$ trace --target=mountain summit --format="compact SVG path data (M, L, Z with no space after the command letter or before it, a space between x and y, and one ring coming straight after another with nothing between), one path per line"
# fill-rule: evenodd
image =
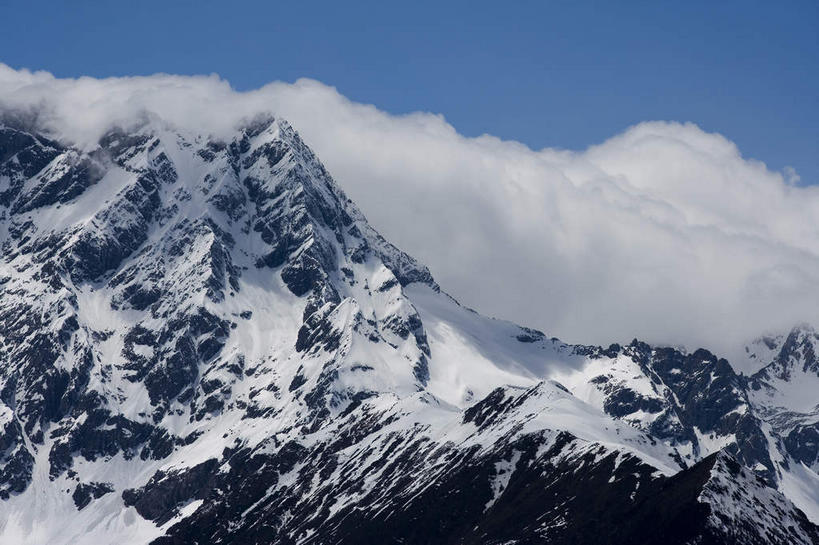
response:
M817 408L799 388L803 379L819 380L815 334L803 329L753 345L761 370L751 377L736 373L730 363L702 349L692 352L635 342L607 347L568 345L534 330L478 315L442 292L427 268L380 237L292 128L282 120L263 115L222 140L149 119L134 128L110 130L93 150L78 149L16 122L0 128L0 541L25 544L362 543L819 543L819 453Z

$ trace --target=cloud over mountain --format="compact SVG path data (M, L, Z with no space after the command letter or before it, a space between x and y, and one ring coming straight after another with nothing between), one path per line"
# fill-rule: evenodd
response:
M517 320L571 341L604 343L640 337L653 342L708 346L723 353L732 351L739 343L766 330L786 328L800 321L819 321L819 188L794 186L795 172L772 172L759 162L744 158L732 141L687 123L645 122L584 151L533 150L519 143L488 136L467 139L438 115L419 113L397 116L348 100L331 87L312 80L271 84L254 91L238 92L218 77L157 76L101 79L58 79L45 72L18 71L0 64L0 103L5 114L21 117L61 139L90 148L113 121L128 126L148 116L216 135L229 133L239 121L269 110L289 120L371 221L390 240L428 265L444 289L483 312Z

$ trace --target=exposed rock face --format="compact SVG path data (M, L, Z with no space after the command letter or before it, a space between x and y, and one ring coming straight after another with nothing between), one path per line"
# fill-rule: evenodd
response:
M607 538L609 543L816 543L816 528L776 487L807 509L812 504L783 483L815 477L818 452L815 408L779 406L797 376L817 377L814 337L797 332L779 342L774 359L752 378L736 374L728 362L701 349L692 353L635 342L608 348L566 345L539 332L477 315L441 292L428 269L378 236L287 122L263 116L224 141L149 122L135 131L111 130L93 151L83 151L18 127L0 126L0 534L15 543L352 543L394 541L409 543L574 543ZM786 528L772 528L775 517L789 521Z
M702 349L689 353L673 348L653 348L637 340L625 347L614 346L605 351L585 348L578 351L589 355L592 361L583 372L569 376L565 384L612 416L625 420L678 449L681 464L688 465L720 449L724 448L749 467L753 467L774 486L777 481L776 471L762 421L750 402L745 377L737 374L728 362Z
M107 483L95 483L81 483L77 485L72 496L75 504L78 510L81 510L87 506L92 500L97 499L113 491L113 489L111 485Z

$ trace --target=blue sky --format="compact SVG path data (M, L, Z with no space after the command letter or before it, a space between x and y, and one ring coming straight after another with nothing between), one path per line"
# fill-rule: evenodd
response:
M637 122L654 119L691 121L734 140L745 156L763 160L774 170L793 165L805 183L819 183L819 2L417 2L413 3L233 2L4 2L1 7L6 23L0 36L0 60L16 68L46 69L58 76L120 76L163 72L183 74L218 73L240 90L254 88L273 80L291 81L307 76L337 87L347 97L395 113L421 110L442 113L463 135L487 133L524 142L534 148L550 146L578 149L600 142Z

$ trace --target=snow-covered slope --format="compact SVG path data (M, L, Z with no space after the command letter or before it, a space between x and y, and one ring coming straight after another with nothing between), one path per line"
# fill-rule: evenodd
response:
M0 127L0 542L21 543L356 543L392 539L408 543L575 542L598 523L617 524L617 516L648 516L649 499L682 472L695 470L708 455L724 449L813 514L814 501L804 489L815 475L816 449L803 437L791 451L785 431L758 400L756 383L785 392L766 375L751 383L724 361L704 351L689 353L639 343L605 348L567 345L540 332L478 315L443 293L426 268L384 240L369 224L291 127L282 120L262 116L238 129L231 140L219 140L148 118L139 128L112 129L91 152L76 149L19 125ZM772 513L793 509L788 499L768 485L754 508ZM812 524L794 515L799 536L815 536ZM716 530L728 542L751 542L726 530ZM635 534L613 532L612 542L630 542ZM695 511L697 527L706 533L705 515Z

